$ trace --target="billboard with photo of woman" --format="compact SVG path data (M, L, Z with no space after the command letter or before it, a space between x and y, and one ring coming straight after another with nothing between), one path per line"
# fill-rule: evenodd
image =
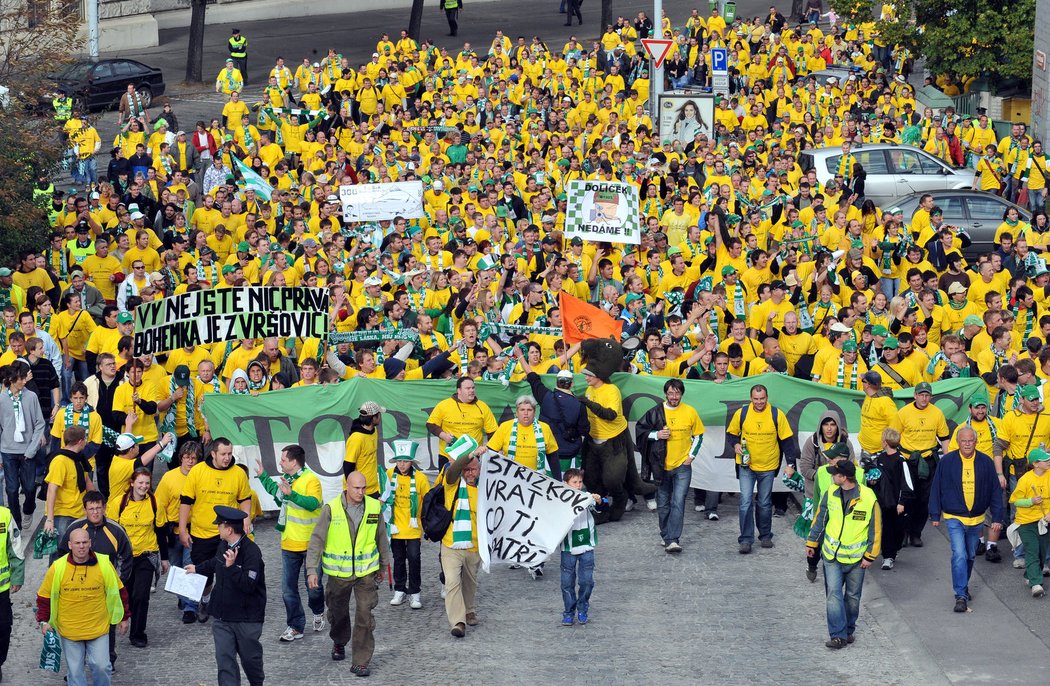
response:
M659 128L661 141L666 140L677 141L683 146L694 140L694 136L699 133L711 137L714 123L714 97L697 94L679 94L669 93L659 95Z

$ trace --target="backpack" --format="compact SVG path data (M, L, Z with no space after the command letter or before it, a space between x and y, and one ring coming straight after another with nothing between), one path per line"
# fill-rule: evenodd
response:
M423 498L420 514L420 522L424 538L429 541L440 542L444 537L453 519L452 513L445 505L444 501L445 491L443 486L444 472L442 472L437 481Z
M119 523L120 516L122 515L130 500L131 496L131 490L129 489L122 498L118 509L117 522ZM158 509L155 497L151 490L147 494L151 505L155 522L158 510Z

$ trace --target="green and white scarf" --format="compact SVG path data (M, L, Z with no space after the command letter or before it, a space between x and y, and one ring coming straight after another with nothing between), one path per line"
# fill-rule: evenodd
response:
M597 542L597 534L594 521L590 508L586 508L576 516L571 528L563 543L563 550L573 555L578 555L593 550Z
M456 500L454 506L452 528L453 538L452 549L469 549L474 547L473 536L473 524L471 516L468 487L464 479L460 477Z
M1021 339L1022 346L1026 344L1028 339L1032 334L1034 323L1034 312L1032 308L1025 308L1024 313L1024 333ZM1012 309L1015 319L1016 320L1021 318L1020 303L1014 305Z
M198 279L206 282L214 286L218 285L219 271L218 265L213 262L211 265L204 265L202 260L198 260L196 264Z
M531 425L537 450L537 470L549 476L551 475L547 464L546 455L546 445L542 429L538 420L534 419ZM511 460L516 461L516 455L518 447L518 435L520 423L516 420L512 426L510 434L507 456Z
M15 423L13 438L14 443L22 443L24 440L24 433L26 430L26 423L21 400L23 391L19 391L17 396L8 389L6 391L11 401Z
M64 412L64 427L68 427L76 425L82 427L90 436L90 417L94 409L90 404L85 403L84 407L78 415L74 416L75 411L72 404L66 406ZM103 445L112 447L119 433L112 429L103 425L102 429L103 433Z
M992 443L994 444L997 438L997 431L994 423L989 416L985 421L988 426ZM972 417L968 417L965 423L966 426L973 428L973 422Z
M734 285L733 292L733 296L734 316L738 318L742 318L746 316L746 304L745 293L743 288L739 281Z
M419 500L416 485L415 470L413 469L407 474L402 474L395 468L393 471L393 489L396 494L399 478L407 478L409 483L409 505L410 527L414 529L419 529L418 515L419 511ZM399 532L398 528L394 524L392 519L389 527L391 535Z
M652 374L651 362L647 350L638 350L635 356L634 361L635 363L640 365L644 373L648 375Z
M859 390L858 383L858 375L859 359L853 363L850 378L849 386L844 385L845 380L844 375L845 364L844 359L840 356L838 367L836 383L838 387L853 390Z
M418 343L419 339L418 333L412 329L398 328L387 328L363 331L331 332L328 336L328 343L332 345L343 343L354 343L372 341L403 340Z
M720 342L719 329L719 319L717 310L713 307L708 314L708 326L711 333L715 338L716 342Z

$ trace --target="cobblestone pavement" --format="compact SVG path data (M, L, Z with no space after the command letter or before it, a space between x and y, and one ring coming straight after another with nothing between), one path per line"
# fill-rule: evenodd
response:
M600 527L595 589L588 626L561 627L558 564L548 563L546 576L533 582L524 570L499 569L480 578L479 624L464 640L450 637L437 582L437 546L424 545L423 610L389 606L390 591L384 586L376 614L376 652L372 663L373 679L390 684L462 682L496 684L548 683L569 678L576 684L763 684L912 684L932 682L933 677L916 679L926 661L899 648L901 623L881 624L886 606L870 573L864 591L872 598L863 606L856 644L841 652L825 649L824 587L806 582L801 541L790 531L791 517L773 520L777 547L743 556L737 553L735 497L722 504L722 521L711 523L688 507L682 553L671 557L660 548L655 512L628 512L623 522ZM184 626L171 596L160 589L152 598L148 629L150 648L136 649L120 636L115 684L215 685L216 679L210 624ZM280 553L272 521L260 522L258 539L264 550L269 597L264 635L267 684L344 684L350 677L350 662L332 663L328 636L307 630L307 638L288 646L276 640L285 627L280 590ZM5 674L7 684L63 684L61 675L45 674L36 668L41 642L31 614L35 594L45 569L40 561L29 561L26 587L15 596L15 634Z

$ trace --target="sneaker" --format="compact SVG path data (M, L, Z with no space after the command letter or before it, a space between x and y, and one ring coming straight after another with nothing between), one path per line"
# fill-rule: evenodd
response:
M421 600L419 593L415 593L410 595L410 609L422 609L423 606Z
M954 608L954 612L959 613L963 613L968 611L967 603L966 599L961 597L957 597L955 603Z
M542 568L537 566L528 568L528 572L531 578L535 580L543 577L543 572Z
M197 616L195 612L187 610L183 612L182 617L182 624L191 624L197 622Z
M345 660L345 645L334 644L331 653L331 659L334 661L341 661Z
M811 569L807 568L806 573L806 577L809 582L815 583L817 576L817 572L815 569Z
M298 631L291 627L287 627L285 631L279 636L279 642L290 643L296 640L300 640L304 638L303 632Z
M1042 585L1038 584L1031 587L1031 593L1034 598L1039 598L1044 596L1044 589Z
M323 631L326 627L326 620L324 614L314 614L313 617L312 627L314 632L319 632Z
M582 625L588 624L588 615L586 611L579 611L577 615L578 622Z
M646 499L646 506L649 511L657 511L657 504L655 499Z
M774 547L772 539L761 539L760 544L761 548L769 549Z
M719 520L719 516L716 512L712 511L707 514L707 520L712 521L717 521Z
M561 624L563 626L573 626L575 622L574 615L572 612L564 612Z
M704 512L705 510L705 506L703 505L695 505L694 507L694 511L697 512Z
M1024 569L1026 565L1023 558L1014 558L1011 566L1015 569Z
M33 515L27 514L23 514L21 521L21 528L23 531L27 531L31 528L33 519Z
M399 606L405 602L407 595L404 591L395 591L391 600L390 601L390 605L395 606Z
M628 500L626 504L625 509L626 512L630 512L634 510L635 505L634 501Z
M985 554L988 549L988 547L984 541L979 541L979 542L974 555L979 556ZM993 548L997 546L992 546Z
M445 584L441 584L440 597L443 599L445 599L447 595L447 590Z
M1002 558L997 546L988 546L984 554L986 561L993 563L997 563L1001 562Z
M197 612L196 610L197 621L201 623L207 622L209 617L208 606L208 602L199 602Z
M668 553L677 553L682 551L682 548L678 542L672 541L666 545L665 550Z
M895 561L894 558L885 558L882 564L881 568L884 570L893 570Z
M830 649L836 650L844 648L847 644L847 640L842 638L831 638L825 642L825 646Z
M1046 565L1042 568L1042 575L1045 577L1050 577L1050 564Z
M366 677L370 675L370 669L365 665L353 665L350 667L350 671L359 677Z
M742 555L750 554L752 550L752 543L741 543L738 550L739 554L744 554Z

